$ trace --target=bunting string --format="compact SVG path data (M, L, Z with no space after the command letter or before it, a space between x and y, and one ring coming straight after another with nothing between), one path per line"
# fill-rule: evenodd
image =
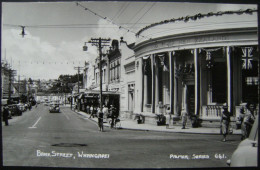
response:
M55 65L59 64L64 65L74 65L83 64L86 62L84 61L59 61L61 62L53 61L30 61L32 60L26 61L19 61L21 60L17 61L13 60L10 64L12 65L16 64L20 65L24 64L28 64L35 65L35 64L40 65L40 64L45 65ZM3 63L5 63L5 61L0 61Z

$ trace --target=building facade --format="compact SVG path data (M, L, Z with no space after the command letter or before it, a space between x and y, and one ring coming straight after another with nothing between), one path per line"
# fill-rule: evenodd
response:
M202 26L201 21L196 21L196 24L190 23L183 29L176 31L176 27L165 34L156 34L152 29L144 32L143 36L154 36L150 39L146 40L141 37L137 42L134 48L135 54L135 78L135 113L150 116L161 113L165 114L167 109L176 117L180 116L182 112L186 112L190 115L196 115L205 120L220 120L223 105L226 105L233 116L238 116L240 107L245 107L247 103L253 103L257 105L259 101L258 97L259 93L258 87L259 83L259 59L257 27L257 15L254 13L249 15L245 14L239 15L218 16L210 26Z
M121 39L121 41L117 40L112 40L111 45L107 53L102 56L102 62L101 60L102 68L102 90L104 94L103 104L107 105L109 108L111 103L117 108L122 116L128 116L128 113L133 113L134 107L134 89L135 79L134 75L135 71L135 62L134 51L128 46L126 42ZM84 86L86 90L86 94L91 93L96 94L96 92L100 90L100 74L99 65L100 63L99 58L96 58L94 64L92 65L89 64L85 65L84 74L86 81ZM93 79L90 78L93 77Z

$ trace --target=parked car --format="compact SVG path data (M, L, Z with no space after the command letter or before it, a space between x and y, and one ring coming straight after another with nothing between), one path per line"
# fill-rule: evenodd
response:
M18 103L20 104L17 104L19 109L23 112L27 110L25 106L26 105L22 103Z
M20 110L18 105L17 104L13 104L8 106L10 114L13 116L18 116L22 115L22 111Z
M59 113L60 112L60 108L58 104L54 104L50 105L50 107L49 112L52 113Z
M233 153L231 157L231 159L227 160L227 164L232 167L246 167L248 166L253 167L257 167L258 153L258 116L256 116L256 118L250 133L249 137L241 142Z

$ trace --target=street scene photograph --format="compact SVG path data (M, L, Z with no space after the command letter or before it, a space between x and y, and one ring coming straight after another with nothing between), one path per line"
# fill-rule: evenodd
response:
M1 144L1 167L5 169L20 168L30 169L39 168L80 168L84 169L101 168L109 169L120 168L134 169L141 168L216 168L245 167L253 169L258 167L258 124L260 87L259 78L258 4L251 0L246 3L227 3L156 1L63 1L51 2L42 0L37 2L1 1Z

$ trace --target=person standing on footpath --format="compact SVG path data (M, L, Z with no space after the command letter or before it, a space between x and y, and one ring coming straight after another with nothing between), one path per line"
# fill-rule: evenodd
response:
M102 133L103 131L103 114L102 109L98 108L98 123L99 129Z
M181 115L182 121L182 129L185 129L187 121L188 113L186 111L182 111Z
M110 108L111 117L112 121L111 119L111 128L115 127L114 126L114 124L116 116L116 111L114 106L112 104Z
M238 118L238 122L241 126L241 140L245 139L245 135L246 134L245 130L246 132L245 127L243 122L245 115L245 111L243 106L240 110L240 113Z
M104 117L106 120L104 121L108 121L107 120L109 113L108 108L105 104L103 107L103 113ZM103 120L104 120L104 119L103 118Z
M6 105L3 110L3 121L5 122L5 126L8 126L9 125L8 120L9 113L8 108Z
M228 112L228 110L227 106L223 106L224 111L223 112L221 118L221 122L220 120L221 124L221 132L223 136L223 140L221 141L225 142L226 141L226 137L228 133L229 129L230 119L230 112Z
M94 110L93 105L91 105L90 108L90 117L89 117L90 119L93 115L94 118L93 113L93 108Z

